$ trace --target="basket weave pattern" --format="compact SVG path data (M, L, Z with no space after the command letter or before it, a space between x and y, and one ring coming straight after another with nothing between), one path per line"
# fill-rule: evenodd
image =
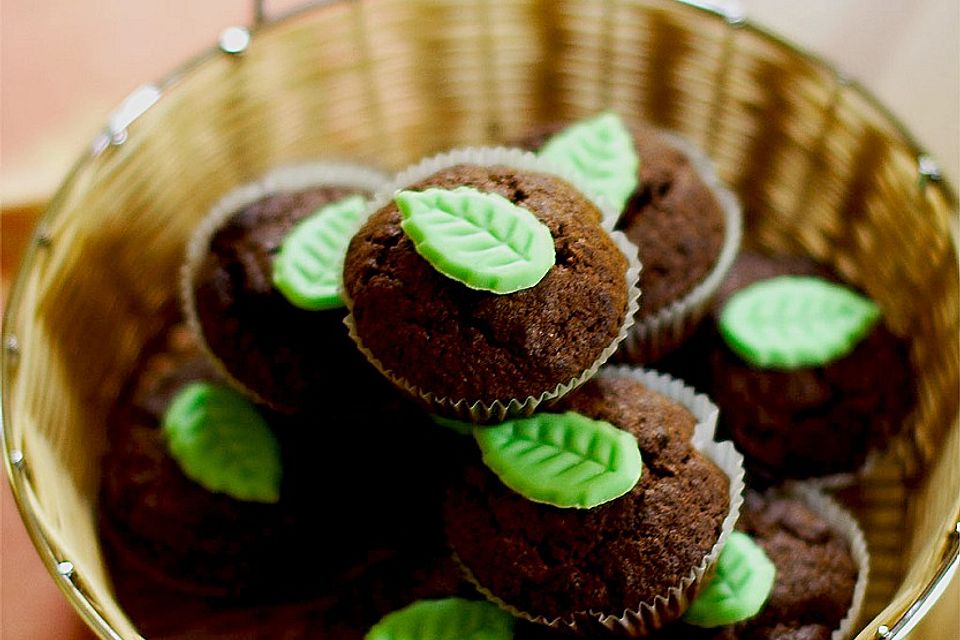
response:
M944 185L918 173L918 148L881 108L827 68L750 27L692 7L667 1L517 0L367 0L331 4L258 29L242 57L214 52L163 83L161 99L129 127L122 145L101 144L76 168L42 223L47 242L32 247L10 305L4 335L16 337L5 353L4 421L8 448L24 453L24 466L12 469L24 508L56 560L70 559L75 570L66 589L79 588L120 638L139 637L113 600L97 542L94 517L99 453L103 450L106 413L173 299L186 237L206 210L227 191L279 165L312 158L347 158L395 169L452 146L489 144L520 136L535 124L583 117L605 108L676 131L712 156L721 177L737 191L745 208L745 244L808 254L826 262L877 300L892 331L910 338L920 404L900 436L866 481L840 496L860 515L874 561L865 612L879 616L860 636L898 615L929 579L939 559L943 530L958 512L957 450L960 311L957 252L951 233L957 223L955 198Z

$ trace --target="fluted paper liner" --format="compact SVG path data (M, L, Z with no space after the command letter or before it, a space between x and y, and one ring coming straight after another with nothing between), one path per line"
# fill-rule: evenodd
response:
M710 577L722 550L739 517L743 500L744 480L743 458L730 441L714 441L718 409L708 398L668 375L653 371L621 366L610 366L602 369L597 375L603 377L629 377L680 404L693 413L697 422L691 442L696 449L716 464L729 478L729 511L722 523L718 540L704 557L680 582L652 600L618 613L591 611L575 612L567 616L550 619L520 610L499 598L478 582L473 573L455 556L467 579L488 599L513 615L535 623L557 628L571 628L578 631L602 628L617 635L631 637L642 637L679 618L698 594L705 578Z
M534 396L486 401L440 397L428 390L414 385L385 367L363 343L357 332L352 312L353 303L341 284L341 293L350 311L345 320L351 337L372 365L396 385L423 402L432 413L475 423L500 422L510 417L530 415L542 403L561 397L593 376L610 357L627 336L639 306L640 291L638 285L641 266L635 246L621 233L612 230L617 210L604 198L595 198L578 177L529 151L503 147L470 147L451 151L428 158L400 172L391 182L375 195L368 206L366 219L388 204L399 190L418 182L446 168L460 164L469 164L481 166L503 166L522 171L556 175L573 185L601 211L602 219L599 225L611 238L628 262L625 279L628 288L627 307L622 325L614 339L590 366L576 376Z
M268 172L257 180L237 187L218 200L200 222L188 240L184 261L180 269L179 290L182 313L204 353L227 382L253 400L281 411L289 411L296 408L277 405L237 379L213 351L207 342L197 315L194 291L196 275L208 252L211 239L233 214L263 198L280 193L292 193L318 187L339 187L352 188L370 194L376 193L388 179L387 175L371 168L350 163L316 161L279 167Z
M696 147L677 135L662 130L658 134L687 156L703 181L710 188L723 210L724 222L724 242L715 264L705 278L684 296L648 316L643 316L637 320L620 350L628 361L638 364L652 363L677 347L692 334L706 314L719 287L726 276L739 251L742 235L742 214L740 205L735 195L723 185L717 176L709 159Z

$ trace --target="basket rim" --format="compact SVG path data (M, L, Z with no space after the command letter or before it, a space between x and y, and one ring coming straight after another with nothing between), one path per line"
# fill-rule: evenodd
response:
M125 640L107 618L96 598L83 587L82 576L77 576L71 563L62 554L35 512L30 497L32 486L24 465L23 454L13 441L14 419L11 413L11 382L20 354L17 338L11 328L21 312L21 300L38 253L50 242L44 230L61 215L66 201L76 189L82 173L94 165L112 147L126 141L127 129L183 77L217 57L233 54L214 44L160 77L156 82L139 85L108 118L108 124L74 163L65 176L39 218L21 258L3 312L0 355L0 371L2 378L0 389L0 431L4 466L15 502L28 534L46 569L68 601L87 626L103 640ZM960 203L955 189L947 177L938 172L924 172L923 161L935 162L905 124L862 83L843 74L837 64L782 35L752 21L741 11L711 0L670 0L675 4L685 6L722 21L731 29L748 31L834 75L842 86L867 102L889 124L910 150L918 162L918 175L922 188L934 188L941 191L952 207L950 240L956 253L960 240L955 234L960 218ZM284 25L304 14L358 0L305 0L301 5L268 17L262 14L262 2L255 2L254 23L248 27L251 43L256 35ZM910 601L904 613L889 624L894 628L921 605L929 605L923 597L937 591L944 576L939 571ZM154 98L122 121L123 127L118 129L113 123L125 103L145 90L149 91ZM942 543L943 548L947 547L954 532L945 532Z

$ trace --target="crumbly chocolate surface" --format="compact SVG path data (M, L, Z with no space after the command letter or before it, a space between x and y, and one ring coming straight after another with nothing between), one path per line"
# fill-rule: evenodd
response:
M640 279L641 297L638 319L651 315L688 293L707 276L717 262L725 237L725 222L722 208L689 159L653 128L637 125L631 128L640 162L637 188L625 207L617 226L636 245L643 268ZM560 124L554 124L537 131L519 141L524 148L537 149L552 135L564 127Z
M495 192L533 212L550 230L555 242L556 264L536 286L506 295L471 289L439 273L419 254L401 228L399 210L392 202L373 215L350 243L344 271L345 288L352 301L352 311L360 340L388 370L411 384L440 397L488 401L536 396L572 379L591 366L617 335L627 309L626 259L598 224L600 213L592 203L565 182L555 177L505 168L459 165L441 171L410 188L471 186L485 192Z
M364 382L375 375L351 341L344 325L345 308L322 311L302 310L293 305L272 284L272 264L285 237L297 223L325 205L356 193L346 188L323 187L295 193L273 194L237 212L211 237L209 252L195 275L194 290L197 313L206 343L231 375L272 405L285 409L298 409L336 397L338 390Z
M451 547L480 583L504 601L526 612L551 618L591 610L620 615L627 608L634 609L674 586L695 567L715 544L729 507L728 480L722 471L689 444L696 421L691 412L630 379L593 379L561 399L559 410L574 410L595 419L605 420L636 435L645 465L639 482L627 495L593 509L562 509L532 502L508 489L487 468L472 464L465 469L463 480L448 491L444 518Z
M867 337L847 356L823 366L790 371L766 370L753 367L739 358L718 339L710 359L711 375L711 395L720 408L720 426L745 456L747 467L758 479L773 483L784 478L801 478L856 470L862 464L870 447L881 445L901 428L916 398L906 343L895 336L880 322ZM721 288L715 308L717 315L733 292L760 280L787 274L811 275L839 281L827 268L802 257L773 257L746 252L738 258Z

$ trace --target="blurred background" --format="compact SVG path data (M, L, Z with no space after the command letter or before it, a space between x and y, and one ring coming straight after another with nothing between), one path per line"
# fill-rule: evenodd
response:
M157 78L214 43L224 27L252 21L251 0L0 0L0 230L1 304L19 259L20 249L38 212L79 154L106 123L109 112L136 86ZM845 75L864 84L888 106L937 160L945 177L956 187L960 173L960 0L761 0L715 1L701 4L740 5L750 19L833 61ZM38 559L21 524L4 475L0 567L0 633L5 640L85 640L92 637L76 619ZM918 638L960 638L956 614L960 597L956 584L945 596L936 620L914 634ZM280 14L300 4L299 0L267 0L268 14Z

